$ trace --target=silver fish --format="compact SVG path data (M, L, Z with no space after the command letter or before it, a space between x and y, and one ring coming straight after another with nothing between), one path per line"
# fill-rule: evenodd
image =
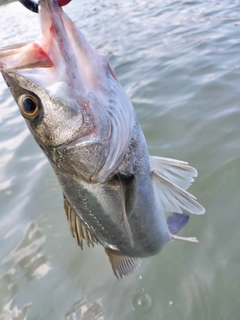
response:
M112 266L115 275L119 278L131 273L140 263L139 258L157 254L170 239L198 242L196 238L182 238L175 234L188 222L188 214L181 213L183 209L196 214L203 214L206 210L197 202L195 197L186 191L197 174L196 170L185 162L172 159L149 156L146 142L134 110L106 57L92 49L81 33L55 0L40 0L40 16L41 33L36 41L10 46L0 49L0 70L34 138L48 158L63 190L64 205L71 233L80 247L83 248L83 239L89 245L99 243L104 247ZM164 211L176 212L166 220Z

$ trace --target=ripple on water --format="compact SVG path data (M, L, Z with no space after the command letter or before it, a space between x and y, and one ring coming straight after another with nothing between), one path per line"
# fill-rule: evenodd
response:
M134 294L131 299L131 306L132 310L136 311L136 312L144 314L150 312L154 305L154 302L152 296L148 293L147 293L143 287L139 287L141 288L136 289L136 291Z
M0 278L0 310L3 310L1 316L5 316L0 319L24 319L31 305L31 302L27 303L20 309L13 303L13 299L21 292L21 286L23 281L35 279L38 280L46 275L51 269L50 263L47 258L43 253L43 247L46 241L46 238L42 231L38 226L36 222L32 221L28 225L22 238L16 248L11 251L8 255L1 260L1 269L6 270ZM16 237L17 229L16 227L13 232L9 232L6 236L9 241Z

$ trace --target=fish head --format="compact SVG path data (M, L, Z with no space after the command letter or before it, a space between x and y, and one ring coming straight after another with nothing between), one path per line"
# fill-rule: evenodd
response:
M56 0L40 0L39 4L40 8L39 13L41 32L40 36L34 41L10 46L0 49L0 70L19 108L22 115L26 120L28 127L40 146L51 147L66 145L85 136L96 134L100 126L98 113L103 113L109 99L109 78L116 79L114 72L104 56L92 49L82 34L58 4Z
M4 78L19 108L20 112L26 121L29 129L40 146L43 149L55 147L68 143L78 138L82 131L83 117L77 101L66 93L67 89L63 83L58 83L51 88L51 92L44 89L18 73L14 72L2 72Z

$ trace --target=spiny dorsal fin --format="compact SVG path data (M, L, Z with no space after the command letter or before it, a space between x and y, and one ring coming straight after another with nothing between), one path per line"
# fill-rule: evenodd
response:
M89 247L90 245L94 246L94 243L99 243L95 236L92 233L83 221L75 212L72 208L65 196L64 194L64 207L68 222L70 230L78 245L79 246L83 249L83 241L84 239Z
M108 256L114 273L117 278L117 279L122 278L127 275L131 273L137 268L139 267L141 263L140 259L124 255L119 252L118 251L107 248L105 248L106 253Z
M197 214L203 214L205 210L196 200L194 196L185 190L187 189L193 180L193 177L197 175L197 171L191 167L185 162L172 159L156 157L150 157L152 164L152 178L154 187L156 194L162 205L165 210L173 212L175 211L182 212L182 208L192 213Z

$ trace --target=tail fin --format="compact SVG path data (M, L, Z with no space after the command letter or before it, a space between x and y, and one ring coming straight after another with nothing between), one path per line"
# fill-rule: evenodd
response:
M175 211L182 212L182 208L192 213L197 214L203 214L205 210L196 200L194 196L186 191L186 190L191 184L194 180L193 177L197 177L197 172L195 168L189 166L187 162L167 158L155 157L150 157L152 165L152 175L154 187L156 194L162 205L165 210L173 212Z

